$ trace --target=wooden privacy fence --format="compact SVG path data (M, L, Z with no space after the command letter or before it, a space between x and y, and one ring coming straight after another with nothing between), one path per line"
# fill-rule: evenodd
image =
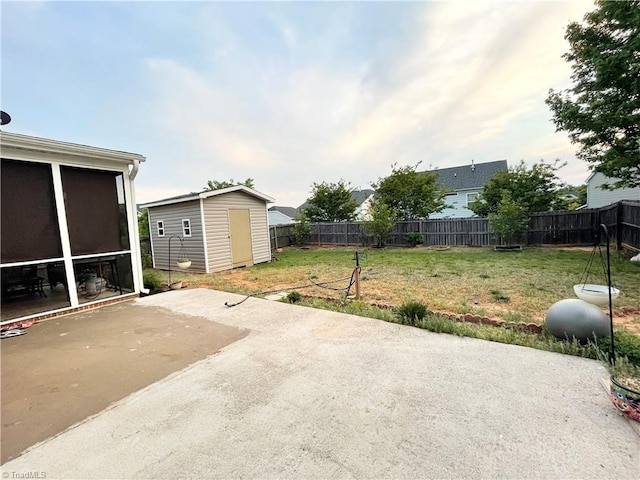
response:
M640 252L640 202L623 201L612 205L598 209L587 209L571 211L542 213L531 215L526 240L529 245L555 244L572 245L593 245L600 224L606 225L610 235L611 244L619 249L623 247ZM489 246L498 244L498 238L491 231L488 219L483 218L447 219L421 220L397 222L392 232L385 240L385 245L400 246L408 245L405 236L412 231L421 234L425 246ZM311 224L311 235L306 243L321 245L370 245L375 243L375 239L369 235L361 222L341 222L339 223L319 223ZM270 226L271 246L275 248L294 245L294 225Z

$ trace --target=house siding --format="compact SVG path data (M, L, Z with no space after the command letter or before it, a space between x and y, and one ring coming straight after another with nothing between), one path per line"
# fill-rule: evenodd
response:
M445 197L445 203L451 206L439 212L433 214L429 216L429 219L458 218L467 218L475 216L473 212L467 208L467 194L479 194L483 189L467 189L465 190L459 190Z
M153 207L149 208L150 233L153 247L154 268L163 269L169 269L169 238L173 235L183 238L182 219L189 219L191 226L191 236L183 239L185 249L192 263L189 272L202 273L206 272L205 255L203 245L203 231L200 210L200 204L199 199L187 202ZM172 271L177 269L176 263L182 250L179 241L173 240L171 246L171 253ZM158 237L157 221L164 221L165 237Z
M602 185L606 183L611 183L616 180L607 177L601 173L595 172L587 181L587 208L597 208L609 205L622 200L631 200L640 201L640 187L634 188L625 188L613 190L602 190Z
M282 213L278 211L268 211L268 221L269 225L286 225L294 223L293 219Z
M228 213L229 209L246 209L250 210L253 264L270 260L270 247L268 230L266 205L264 201L242 192L237 191L226 193L222 195L209 197L203 200L204 218L207 235L207 246L209 262L209 272L216 272L233 268L232 260Z

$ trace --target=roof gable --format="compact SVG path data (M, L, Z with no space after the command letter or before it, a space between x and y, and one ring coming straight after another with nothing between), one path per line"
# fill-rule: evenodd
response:
M423 173L435 173L437 176L437 182L441 185L451 190L461 190L466 189L481 188L492 179L496 172L508 169L507 160L501 160L492 162L474 163L468 165L432 170Z
M256 190L247 187L243 185L236 185L231 187L209 191L205 191L197 193L193 192L191 193L168 198L147 203L140 206L143 208L149 208L157 206L179 203L222 195L232 192L240 191L264 201L267 203L271 203L275 201L275 199Z

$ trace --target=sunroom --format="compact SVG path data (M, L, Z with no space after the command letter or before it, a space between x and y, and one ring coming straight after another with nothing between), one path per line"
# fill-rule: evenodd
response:
M134 185L140 163L146 159L141 155L5 132L0 132L1 152L1 325L100 304L139 294L142 287L142 270L140 260Z

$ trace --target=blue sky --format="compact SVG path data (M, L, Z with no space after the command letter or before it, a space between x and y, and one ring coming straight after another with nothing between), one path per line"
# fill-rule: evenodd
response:
M371 182L391 173L391 164L408 165L421 161L425 170L507 158L510 164L559 158L568 163L560 172L561 179L574 184L583 183L589 172L564 132L556 133L545 101L549 88L562 89L570 85L570 67L560 56L569 49L564 37L566 25L594 9L593 1L533 2L358 2L354 3L84 2L1 2L2 51L2 108L14 118L3 130L138 153L148 157L136 180L139 203L202 189L207 181L254 178L257 189L274 197L278 205L299 206L309 194L312 182L347 180L354 187L369 188Z

